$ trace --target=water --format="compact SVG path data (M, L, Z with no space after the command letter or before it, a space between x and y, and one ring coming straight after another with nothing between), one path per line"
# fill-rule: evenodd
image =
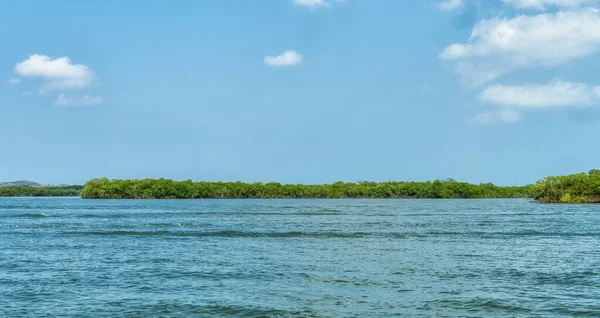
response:
M527 317L600 316L600 205L543 205L524 200L273 200L89 201L72 198L0 198L0 317L93 316L143 317L148 316L181 317L239 316L244 317L386 317L394 315L443 317Z

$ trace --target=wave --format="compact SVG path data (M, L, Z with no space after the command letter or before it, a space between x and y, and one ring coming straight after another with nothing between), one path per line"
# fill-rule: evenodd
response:
M141 216L145 217L154 216L186 216L188 217L209 215L222 216L336 216L349 215L347 213L328 211L318 211L312 212L308 211L296 212L229 212L208 211L204 212L150 212L141 214L125 213L113 214L115 213L97 214L86 214L80 215L77 217L86 218L137 218Z
M100 236L163 236L186 237L213 237L236 238L359 238L371 236L374 234L360 232L354 233L320 232L303 232L299 231L283 232L252 232L242 231L224 230L222 231L199 232L193 231L77 231L63 232L60 234L69 235Z
M463 232L457 231L434 231L421 233L415 235L420 237L437 236L474 236L478 238L487 238L510 237L523 237L532 236L555 237L593 237L600 236L600 232L583 232L579 233L567 232L548 232L532 230L523 230L525 231L505 232L495 232L473 231L467 231Z
M498 300L493 299L489 299L475 298L476 299L460 300L451 300L453 299L438 300L433 302L442 307L471 311L488 310L500 310L510 312L532 312L534 309L519 306L517 305L505 304Z
M161 303L150 305L146 305L138 307L129 303L113 302L108 303L112 307L129 307L121 312L124 316L152 316L156 315L161 316L165 315L168 316L173 315L177 316L182 315L187 316L187 315L207 317L318 317L312 310L285 310L273 308L252 306L216 305L207 305L177 304Z
M448 308L468 311L473 313L478 312L488 312L492 311L505 312L505 315L513 315L518 313L523 315L535 313L539 314L545 312L555 314L565 314L571 316L581 316L598 317L600 311L589 308L593 310L585 310L582 308L573 309L561 307L557 308L537 308L537 309L525 307L522 305L496 299L492 299L474 298L476 299L455 300L449 299L432 301L431 303L438 305L443 308Z
M105 214L85 214L80 216L80 217L85 218L120 218L124 216L125 215L120 214L116 214L109 213Z
M219 215L234 216L238 215L243 216L262 215L279 216L291 216L295 215L306 216L315 216L322 215L326 216L331 215L345 215L349 214L342 211L332 210L325 209L325 210L316 211L284 212L275 211L271 212L257 211L244 212L236 211L218 211L184 212L180 212L168 213L175 215ZM158 213L156 214L164 215L164 213Z
M57 216L49 214L41 213L23 213L25 214L20 214L12 215L12 217L20 217L27 218L25 217L34 218L40 218L53 217L57 217Z
M522 281L526 280L537 286L544 285L571 286L596 286L600 275L600 273L595 271L587 270L580 271L556 272L524 271L524 270L509 269L511 270L496 270L491 273L493 276Z
M258 238L362 238L372 237L376 238L399 239L420 239L439 236L474 237L481 239L494 239L508 237L528 237L532 236L549 237L598 237L600 234L595 232L583 233L545 232L532 231L510 232L472 232L442 231L420 232L347 232L327 231L323 232L295 231L271 232L230 230L208 231L180 231L168 230L165 228L174 227L180 228L199 225L194 223L165 222L151 224L151 226L166 229L164 230L150 230L144 231L122 230L88 231L74 231L62 232L62 234L69 235L126 236L165 236L188 237L218 237L233 238L237 237ZM139 228L143 226L122 226L122 228ZM37 216L40 217L49 217L47 216Z
M0 205L0 210L14 210L12 209L27 210L34 209L34 207L30 205Z

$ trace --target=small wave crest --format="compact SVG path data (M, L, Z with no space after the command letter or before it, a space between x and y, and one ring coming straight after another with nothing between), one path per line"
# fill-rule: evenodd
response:
M495 310L499 310L509 312L529 312L533 311L533 309L520 306L520 305L506 303L499 300L494 299L490 299L474 298L476 299L454 300L450 299L433 301L441 307L471 311Z
M53 217L57 217L54 215L43 213L22 213L24 214L19 214L13 215L13 217L30 218L42 218Z
M134 306L127 309L122 313L126 316L152 316L156 315L161 316L165 315L169 316L174 314L178 316L182 314L185 316L190 315L194 316L199 315L203 317L295 317L299 316L304 317L317 317L311 310L292 311L273 308L252 306L218 305L203 305L180 304L159 303L149 306L138 307ZM115 307L125 306L125 304L118 302L113 302L109 304Z
M371 236L371 234L362 232L354 233L322 232L303 232L299 231L285 232L253 232L228 230L204 232L190 231L165 231L78 231L64 232L61 234L70 235L103 236L163 236L186 237L213 237L236 238L359 238Z

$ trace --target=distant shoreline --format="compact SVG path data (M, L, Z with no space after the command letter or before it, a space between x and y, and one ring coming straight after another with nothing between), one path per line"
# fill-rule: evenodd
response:
M85 199L453 199L518 198L530 198L530 186L507 187L494 185L490 183L477 185L464 182L458 182L452 179L421 182L339 182L331 184L314 185L270 183L214 182L175 181L166 179L118 180L110 180L106 178L100 178L87 181L81 192L81 197Z
M40 186L18 185L14 186L10 185L8 186L0 186L0 197L57 197L80 196L83 186L79 185L65 186Z
M474 201L479 200L505 200L509 199L518 200L535 200L531 197L508 197L486 198L430 198L402 197L385 198L369 197L350 197L328 198L311 198L307 197L303 198L289 198L285 197L267 198L95 198L93 199L83 198L79 195L73 196L0 196L0 199L21 199L44 198L65 198L78 199L92 201L98 201L102 200L111 201L133 201L170 200L174 201L191 200L206 200L210 201L227 200L289 200L293 201L312 200L391 200L413 200L417 201L434 200L470 200ZM551 204L553 203L540 202L540 203Z
M0 187L0 197L80 197L84 199L266 199L507 199L512 198L533 199L541 203L600 203L600 170L590 170L589 172L564 176L550 176L531 185L521 186L497 186L491 183L473 184L452 179L418 182L391 181L387 182L338 182L330 184L313 185L269 183L219 182L210 182L176 181L168 179L146 179L124 180L101 178L93 179L82 185L48 187L48 186L37 187L22 185Z

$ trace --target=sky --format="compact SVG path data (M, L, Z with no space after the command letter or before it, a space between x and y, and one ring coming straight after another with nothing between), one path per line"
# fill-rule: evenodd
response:
M47 184L80 184L94 177L123 178L168 178L183 180L307 183L346 181L430 180L451 178L475 183L488 182L504 185L530 184L546 176L580 172L600 167L600 108L600 1L592 0L233 0L123 1L7 0L0 3L0 181L31 180Z

